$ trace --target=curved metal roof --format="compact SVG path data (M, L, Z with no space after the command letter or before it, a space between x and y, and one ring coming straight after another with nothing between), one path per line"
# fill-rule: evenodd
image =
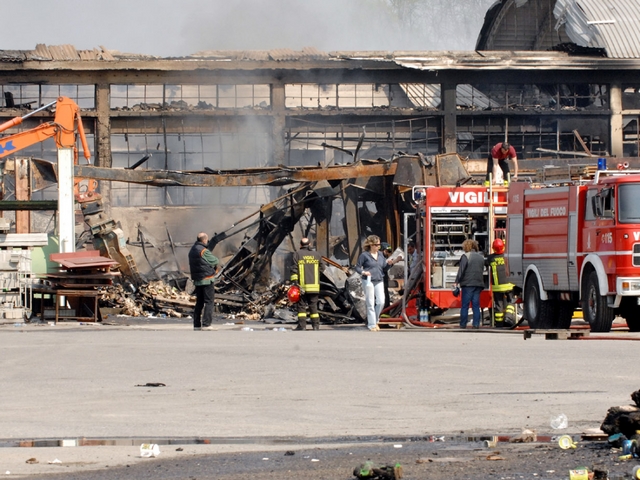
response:
M640 3L636 0L557 0L554 10L554 15L558 20L558 24L564 24L565 30L570 39L578 45L605 49L609 58L640 58Z
M478 38L476 50L544 50L553 49L570 41L581 47L591 48L604 50L608 58L633 59L640 58L640 2L636 0L498 0L487 12L484 24Z

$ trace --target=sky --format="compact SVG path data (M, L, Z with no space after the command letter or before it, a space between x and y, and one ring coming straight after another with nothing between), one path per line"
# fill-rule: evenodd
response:
M79 49L105 48L109 50L167 57L183 56L206 50L265 50L283 48L298 50L304 47L314 47L322 51L349 50L473 50L486 12L496 0L404 0L405 4L414 5L415 10L401 18L388 8L389 1L403 4L403 0L13 0L4 0L5 22L0 30L1 50L33 50L37 44L54 45L70 44Z

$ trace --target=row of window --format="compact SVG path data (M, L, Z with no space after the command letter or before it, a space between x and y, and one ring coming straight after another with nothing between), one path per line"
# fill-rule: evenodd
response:
M253 129L237 129L233 131L184 132L150 133L115 133L111 135L112 167L117 168L130 167L148 154L152 155L139 169L185 171L230 170L272 166L273 139L270 132L256 123ZM399 152L434 155L442 152L442 119L438 117L420 117L401 121L383 121L364 124L316 124L298 119L290 119L285 132L285 164L309 167L329 163L351 163L355 157L369 159L390 158ZM460 155L472 159L485 159L492 146L506 139L514 145L520 158L528 159L555 156L552 152L582 152L584 143L594 156L605 155L607 139L592 132L606 132L608 128L607 118L592 121L591 130L583 129L579 138L575 135L572 125L560 120L537 118L501 118L486 116L461 116L457 119L457 150ZM110 200L114 206L192 205L214 203L261 203L264 199L264 190L190 187L155 187L113 182ZM20 154L56 161L56 144L50 139L24 149ZM630 134L624 149L638 149L638 136ZM626 122L627 129L637 129L639 117ZM89 148L94 151L94 135L88 134ZM31 129L31 118L19 128Z
M269 84L246 85L110 85L110 108L138 110L181 109L214 109L271 108L271 93ZM441 105L441 93L439 84L402 83L397 84L285 84L285 108L373 108L377 107L439 109ZM462 84L457 86L457 102L459 108L480 110L499 109L547 109L608 108L608 93L606 85L592 84L557 84L541 85L519 84L500 84L472 85ZM33 108L55 101L58 96L66 96L72 99L83 109L95 109L95 88L91 85L56 85L13 84L0 86L5 107ZM634 109L640 105L640 87L626 86L623 92L623 108Z

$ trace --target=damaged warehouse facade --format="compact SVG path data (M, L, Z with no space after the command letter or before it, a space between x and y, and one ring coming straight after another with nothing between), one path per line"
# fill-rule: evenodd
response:
M208 231L217 244L213 253L223 260L220 297L231 308L245 308L254 295L272 291L272 283L287 280L289 256L299 237L311 234L319 251L342 268L355 264L364 237L374 233L395 247L403 247L412 231L404 231L403 215L412 211L409 195L412 184L436 184L439 180L428 162L437 155L458 153L465 168L452 183L483 171L492 145L506 139L516 148L524 171L550 164L591 163L600 155L637 162L639 141L639 56L614 56L604 47L577 48L563 28L545 36L539 30L530 36L544 39L530 52L525 40L518 51L501 51L510 39L500 43L510 19L535 18L543 22L561 2L508 2L489 13L476 52L322 52L314 49L259 51L207 51L180 58L160 58L98 49L81 51L69 46L38 46L32 51L0 51L0 85L4 100L0 112L3 122L64 95L81 106L83 122L94 158L93 167L79 162L76 176L97 179L109 216L121 223L141 272L149 279L186 273L186 253L198 231ZM56 161L55 143L46 141L19 152L21 156ZM51 118L50 111L34 115L7 133L25 130ZM33 200L55 199L55 186L31 194ZM556 52L545 49L570 44L576 48ZM27 231L41 231L30 223ZM515 36L525 38L522 27ZM405 165L397 179L396 168Z

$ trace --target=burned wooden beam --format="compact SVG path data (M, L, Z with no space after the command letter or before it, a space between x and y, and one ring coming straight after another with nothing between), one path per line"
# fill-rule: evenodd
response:
M106 168L84 165L75 165L74 170L75 177L125 182L157 186L245 186L268 185L278 186L302 182L313 182L323 180L339 180L347 178L353 178L395 175L396 169L396 163L387 161L373 162L362 161L347 165L334 165L327 167L278 167L222 171L216 173L171 171L161 170L137 170Z
M0 211L27 210L33 211L38 210L44 211L47 210L58 210L58 204L57 200L40 200L36 201L20 200L12 201L2 200L0 203Z

